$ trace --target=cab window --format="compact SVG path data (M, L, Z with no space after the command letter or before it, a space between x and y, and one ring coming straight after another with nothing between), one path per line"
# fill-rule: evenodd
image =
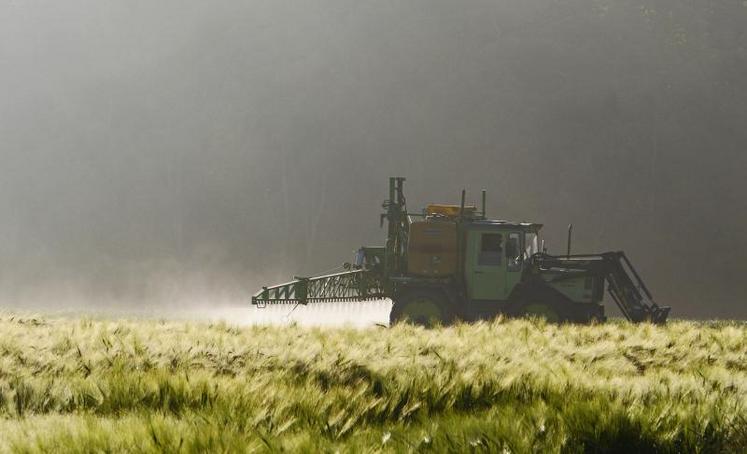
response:
M503 235L500 233L484 233L481 235L480 248L478 256L478 265L489 266L496 266L501 265L504 250L503 239Z
M537 233L533 232L529 232L525 234L525 247L524 258L527 259L539 251L538 241L538 237Z
M523 255L521 248L521 234L513 232L508 235L506 246L507 267L509 271L515 271L520 269L522 261Z

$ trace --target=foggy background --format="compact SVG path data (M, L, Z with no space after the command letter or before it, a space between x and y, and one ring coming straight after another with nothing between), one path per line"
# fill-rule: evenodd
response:
M457 203L462 186L476 202L481 188L487 189L490 217L543 222L550 252L564 252L567 223L574 222L574 252L626 251L660 303L673 306L673 317L747 318L747 1L676 0L310 1L2 1L0 8L0 302L3 307L203 306L247 303L258 286L326 270L350 259L356 247L384 243L378 220L390 175L407 176L406 191L411 211L431 202Z

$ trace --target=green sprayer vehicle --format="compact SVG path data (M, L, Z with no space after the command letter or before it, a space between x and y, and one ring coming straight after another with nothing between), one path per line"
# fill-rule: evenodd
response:
M352 263L346 263L342 272L313 277L297 277L289 283L264 287L252 297L252 304L261 307L271 304L302 304L328 302L351 302L389 298L393 302L390 317L392 323L403 320L425 325L492 318L499 314L516 317L532 315L543 317L549 321L586 323L606 320L603 302L605 288L624 316L634 322L664 323L671 308L657 305L637 272L623 252L577 255L570 254L571 230L569 226L567 254L560 256L549 255L539 241L541 224L488 219L485 208L486 195L483 190L481 210L465 204L465 191L461 191L461 205L431 204L419 213L408 213L403 189L405 178L391 177L389 183L389 198L384 203L381 224L387 223L386 245L382 247L363 247L358 250Z

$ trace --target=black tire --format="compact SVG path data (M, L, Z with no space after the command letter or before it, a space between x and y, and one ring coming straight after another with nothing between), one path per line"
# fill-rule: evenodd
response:
M541 318L550 323L561 323L568 320L560 307L552 302L544 302L538 301L536 302L525 302L518 307L516 311L515 316L526 318L531 317Z
M438 324L445 325L451 323L455 320L455 312L447 297L443 292L435 290L423 289L425 290L413 290L405 292L394 299L390 316L390 324L392 325L398 322L406 322L422 326L431 327Z
M514 295L507 311L509 316L518 318L535 317L543 318L547 321L553 323L560 323L567 322L570 317L568 310L567 303L563 298L556 290L548 288L543 284L538 284L532 285L528 283L518 288Z

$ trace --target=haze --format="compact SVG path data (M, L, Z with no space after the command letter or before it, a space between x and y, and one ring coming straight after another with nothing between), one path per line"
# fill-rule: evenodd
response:
M463 186L476 201L480 189L487 189L489 216L543 223L550 252L564 252L566 224L575 223L574 252L627 251L660 303L673 306L673 316L688 318L747 318L747 181L747 1L683 2L674 0L326 1L3 1L0 13L0 302L5 307L52 308L122 306L178 308L190 305L246 304L257 287L339 266L358 246L383 242L378 218L389 175L404 175L411 210L430 202L456 202Z

